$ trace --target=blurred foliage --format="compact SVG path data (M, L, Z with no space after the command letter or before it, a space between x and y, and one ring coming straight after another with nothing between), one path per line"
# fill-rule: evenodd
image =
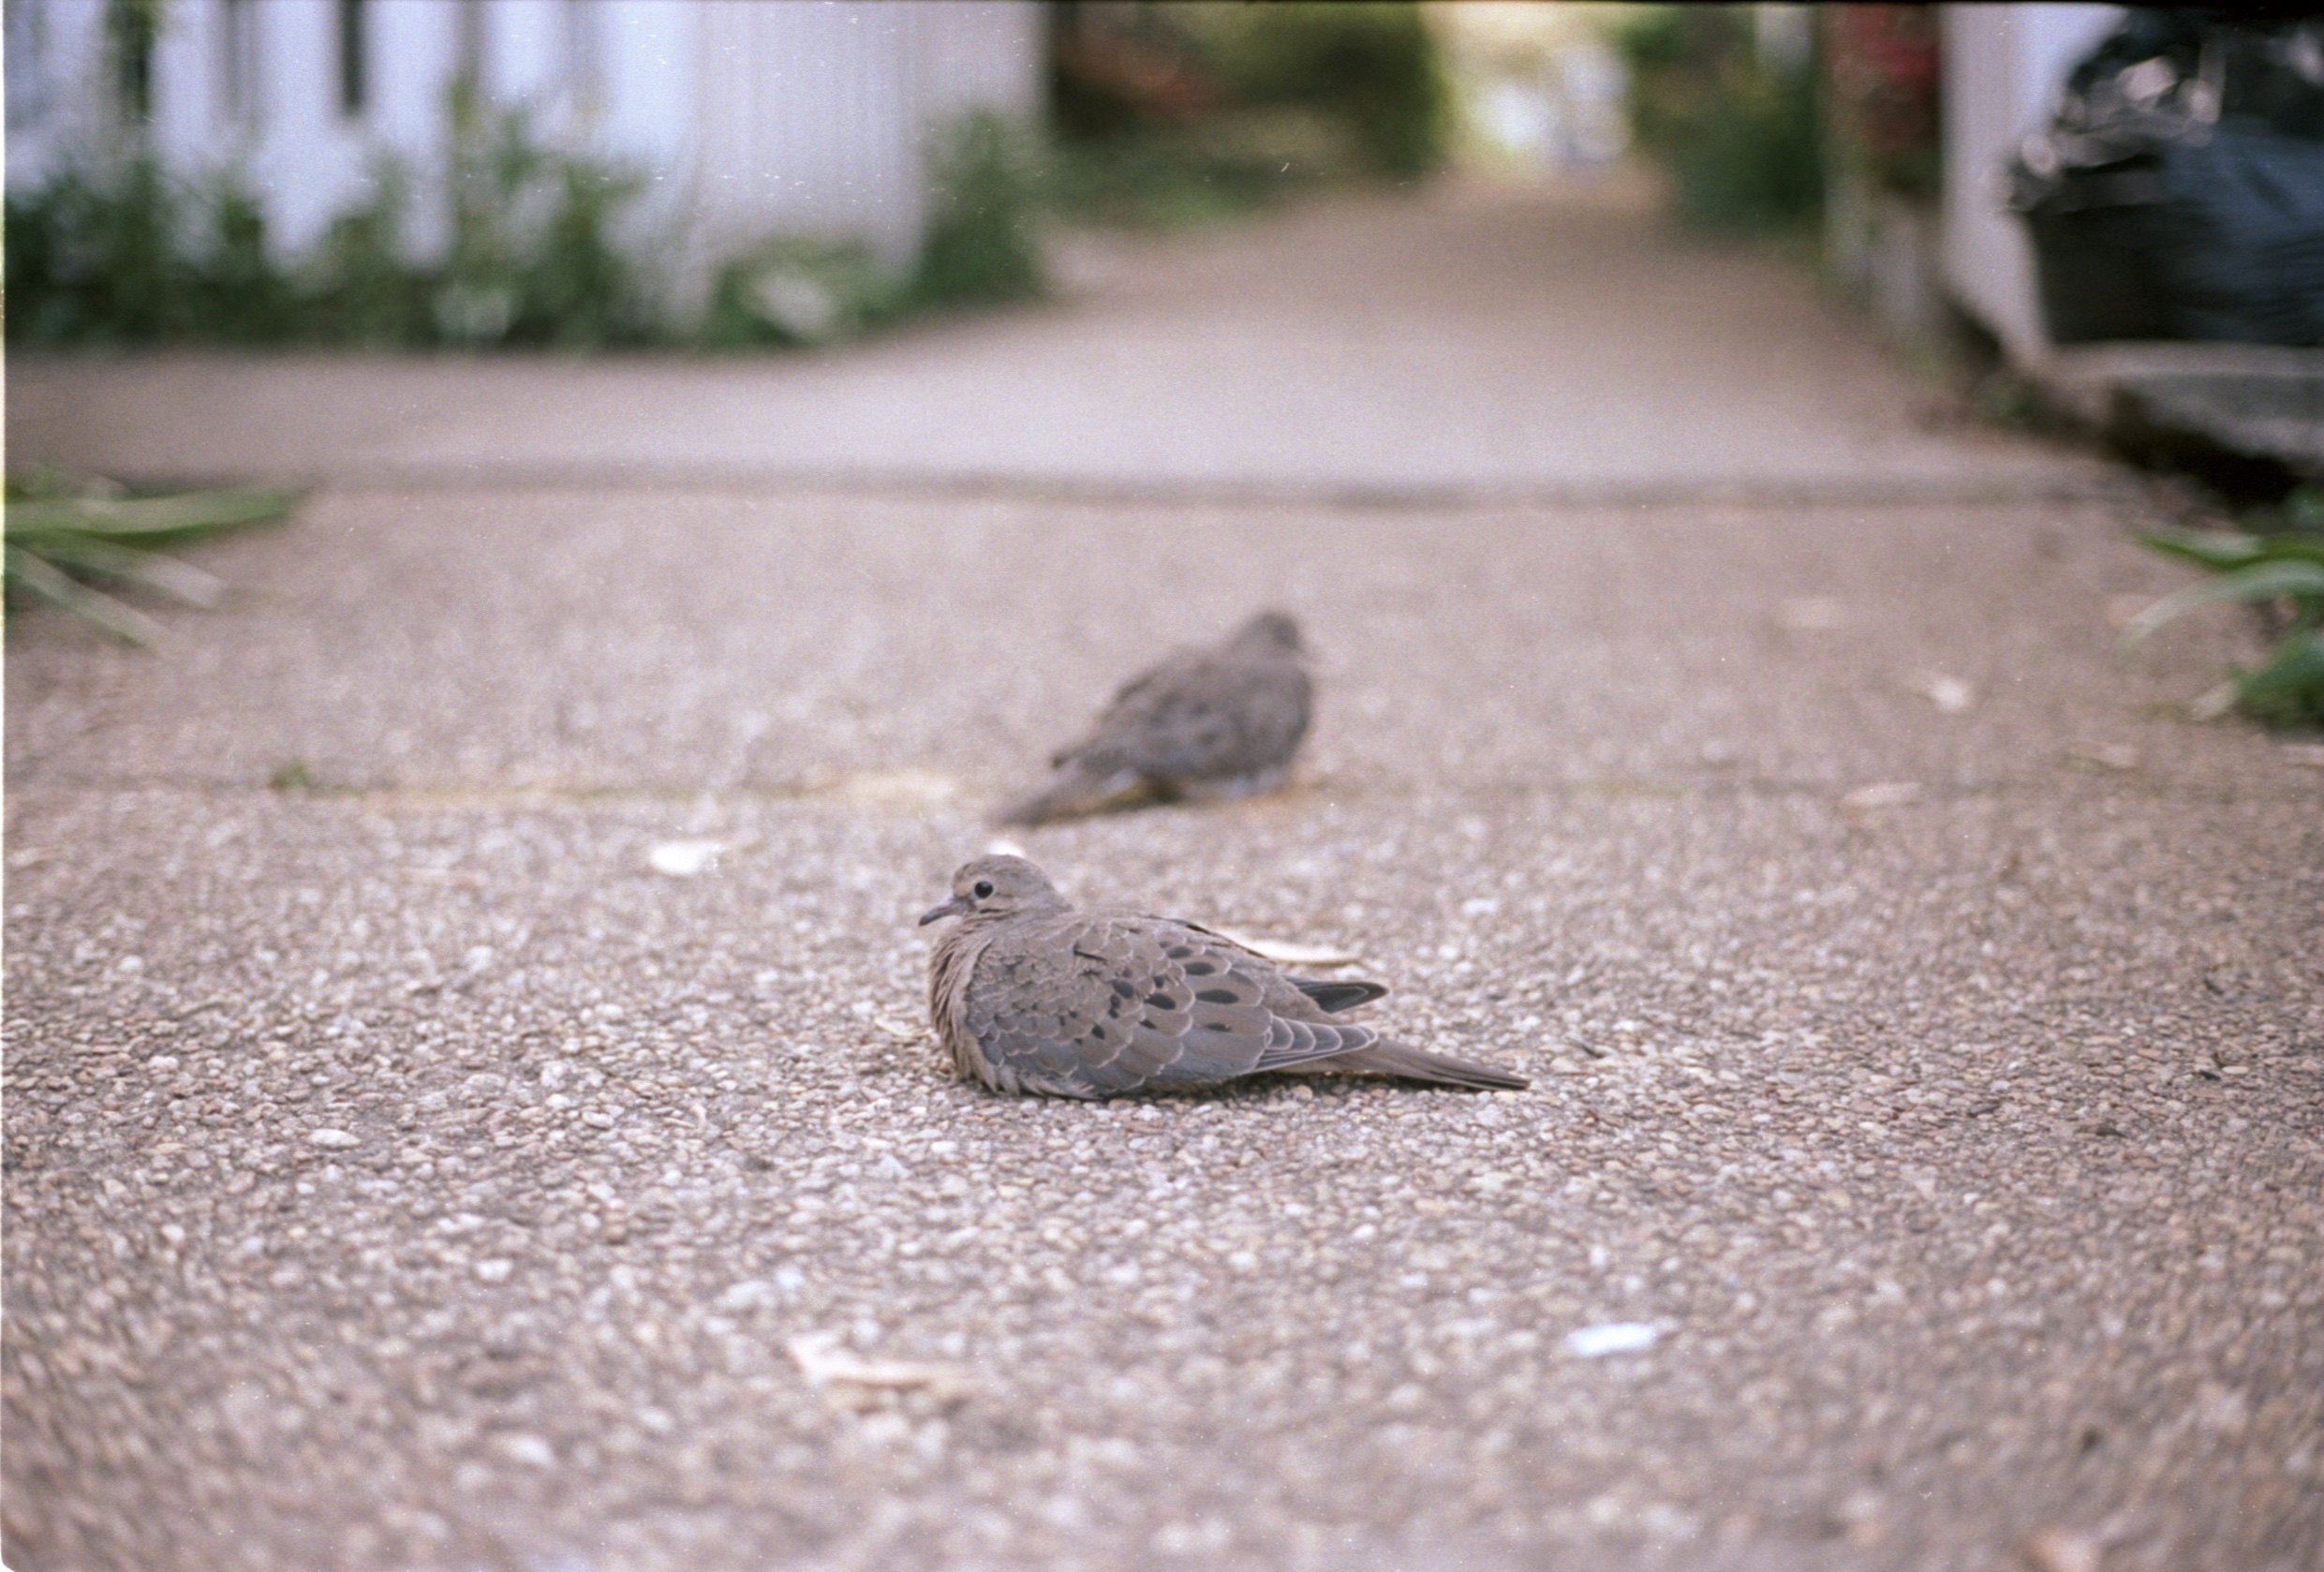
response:
M1046 182L1052 206L1073 216L1102 222L1168 225L1232 215L1322 183L1358 178L1410 179L1440 163L1450 127L1450 99L1436 45L1415 6L1392 4L1224 6L1166 2L1132 8L1058 7L1051 101L1059 143Z
M162 547L190 542L225 530L282 520L296 503L296 494L273 488L245 488L133 497L113 482L41 469L7 482L5 522L5 586L10 603L28 594L51 601L128 644L145 645L158 638L159 629L151 616L96 585L127 586L202 607L215 604L225 587L215 577L163 552Z
M227 183L203 191L180 188L151 157L135 156L104 172L72 167L27 197L7 199L6 214L6 330L9 342L63 344L134 342L207 333L234 341L261 339L278 332L289 304L284 282L264 261L261 221L248 194Z
M535 140L522 110L484 115L455 91L447 195L451 239L439 279L433 280L428 301L436 333L446 343L536 345L582 349L644 341L653 335L653 320L636 274L614 243L614 230L621 210L644 189L639 177L591 159L546 148Z
M407 262L403 240L410 183L402 164L389 156L375 158L367 184L369 197L362 205L333 219L301 273L303 335L329 342L380 348L428 341L430 280L425 271Z
M909 304L903 282L861 246L784 238L772 241L725 264L718 272L700 335L710 348L806 347L851 338L901 314Z
M1354 177L1359 168L1344 127L1331 118L1295 109L1236 114L1188 126L1157 128L1131 136L1058 145L1044 177L1047 203L1061 214L1080 221L1144 228L1174 228L1233 218L1304 190Z
M482 115L453 96L450 152L439 179L422 181L392 156L375 159L363 205L335 216L308 254L288 267L271 256L262 211L244 187L228 180L199 186L171 178L146 154L83 162L7 205L6 329L10 342L55 346L195 340L255 343L303 341L384 347L533 346L578 349L655 343L695 343L713 348L809 345L848 338L913 311L1024 299L1042 292L1037 161L1007 125L990 114L970 115L931 141L928 232L914 268L882 268L863 247L777 236L720 268L700 320L674 323L648 286L657 270L624 237L626 214L644 188L635 174L540 143L522 111ZM416 260L411 232L423 227L447 237L435 260ZM424 226L414 218L415 190L441 204Z
M312 256L288 269L271 257L261 208L241 185L226 178L199 186L171 178L147 152L75 165L26 196L7 199L6 328L10 342L63 345L202 339L247 344L298 340L382 345L524 344L585 348L646 341L657 332L639 276L614 239L620 213L641 187L635 177L536 143L521 111L486 119L454 111L451 150L441 191L450 243L440 262L413 261L405 243L411 178L390 159L376 164L367 202L333 221Z
M929 156L929 222L916 266L907 272L885 267L863 245L777 236L720 268L699 335L707 347L810 346L845 340L919 311L991 304L1036 297L1045 290L1039 235L1038 170L1019 134L999 116L982 112L966 116L932 141Z
M1692 227L1719 230L1769 230L1806 227L1820 215L1824 185L1822 143L1812 69L1775 69L1759 58L1751 7L1648 6L1613 36L1631 67L1633 127L1638 145L1669 171L1678 215Z
M299 301L290 280L272 264L266 250L264 215L255 197L238 183L227 182L215 185L209 201L210 236L204 274L204 297L198 307L206 331L233 343L265 343L288 338L297 330Z
M1833 160L1872 187L1924 203L1935 201L1941 187L1940 57L1939 23L1934 7L1916 5L1856 4L1831 7L1826 14L1826 117Z
M700 319L676 323L653 287L665 259L641 254L629 216L644 185L636 174L542 142L522 111L486 112L462 89L448 96L448 150L440 167L416 170L384 155L375 160L361 205L335 216L305 254L289 262L270 243L261 204L229 175L197 184L169 174L131 126L124 141L7 200L5 332L12 344L57 346L183 341L589 349L661 342L724 348L813 345L851 337L913 312L1032 298L1044 289L1037 223L1044 207L1105 221L1168 225L1232 215L1320 182L1412 177L1435 166L1443 146L1449 105L1433 41L1414 4L1216 6L1168 3L1113 11L1058 45L1060 145L1040 158L998 117L973 114L931 140L928 223L920 255L908 270L884 269L862 247L777 235L718 270ZM145 0L120 0L115 20L130 36L157 11Z
M2312 484L2295 490L2280 507L2257 512L2241 530L2167 529L2146 533L2140 538L2153 548L2209 569L2213 576L2166 598L2140 614L2124 631L2123 646L2133 647L2162 626L2197 607L2216 602L2240 602L2257 607L2272 643L2268 659L2257 669L2234 671L2228 680L2196 703L2197 714L2208 718L2234 708L2272 726L2324 726L2324 488Z
M1230 101L1249 106L1302 108L1335 117L1351 134L1368 170L1382 176L1408 179L1430 172L1443 154L1451 101L1434 42L1414 5L1294 3L1238 7L1200 7Z
M944 306L998 303L1034 297L1044 289L1036 223L1034 177L1029 161L999 117L989 112L966 116L935 149L930 164L930 222L910 289L916 304Z

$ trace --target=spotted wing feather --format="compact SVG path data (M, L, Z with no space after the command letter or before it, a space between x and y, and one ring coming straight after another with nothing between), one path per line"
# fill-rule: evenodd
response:
M1319 1009L1261 957L1216 936L1162 918L1073 914L1047 922L1014 925L985 946L966 991L964 1020L1003 1088L1083 1097L1207 1085L1366 1047L1378 1040L1371 1028L1325 1022Z

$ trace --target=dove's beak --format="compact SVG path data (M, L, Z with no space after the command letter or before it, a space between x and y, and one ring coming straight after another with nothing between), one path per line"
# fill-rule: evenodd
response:
M947 901L930 910L920 917L917 926L923 927L943 919L966 914L970 908L967 897L956 896Z

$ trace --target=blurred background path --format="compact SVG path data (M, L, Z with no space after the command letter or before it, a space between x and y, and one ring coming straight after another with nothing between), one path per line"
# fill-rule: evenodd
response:
M2109 616L2181 582L2126 538L2142 493L2090 460L1970 425L1776 261L1674 241L1618 185L1322 204L1221 235L1087 247L1065 303L786 361L11 356L8 454L140 479L299 475L319 485L295 524L200 548L236 598L132 653L40 610L18 613L7 664L7 1546L17 1572L107 1567L2311 1567L2321 1547L2324 982L2314 963L2324 836L2313 758L2254 731L2176 719L2242 643L2230 623L2187 623L2124 664ZM1402 1033L1531 1072L1532 1092L1480 1098L1341 1085L1100 1107L1001 1103L943 1078L922 1035L920 912L988 837L982 818L1130 670L1269 603L1295 611L1318 651L1322 718L1297 787L1278 798L1034 831L1027 846L1069 892L1353 951L1397 991L1376 1014Z
M1751 247L1675 242L1649 181L1613 175L1547 188L1458 184L1415 199L1348 197L1222 235L1171 238L1081 236L1058 259L1065 304L928 326L861 347L787 358L240 356L200 352L126 363L21 361L11 368L10 437L21 451L97 473L158 480L289 474L348 482L769 482L955 487L995 484L1119 495L1596 500L1724 494L1806 499L2033 497L2090 490L2090 467L1960 423L1940 392L1902 375L1869 328L1821 298L1811 276Z

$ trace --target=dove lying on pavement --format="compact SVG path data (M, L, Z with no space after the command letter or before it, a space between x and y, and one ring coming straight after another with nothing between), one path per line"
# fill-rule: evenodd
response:
M1311 692L1297 626L1286 614L1269 611L1257 615L1221 645L1177 653L1119 689L1087 739L1055 755L1053 781L1003 812L1003 822L1032 824L1110 808L1202 795L1233 796L1270 790L1280 782L1309 725Z
M1034 864L1014 855L985 855L955 872L952 898L923 915L921 925L958 917L933 949L929 1002L936 1032L957 1069L1001 1091L1093 1098L1135 1091L1195 1089L1266 1072L1381 1075L1477 1090L1523 1090L1525 1078L1385 1039L1372 1027L1332 1020L1332 1015L1382 998L1387 989L1370 982L1295 980L1250 950L1193 924L1124 912L1075 912Z

